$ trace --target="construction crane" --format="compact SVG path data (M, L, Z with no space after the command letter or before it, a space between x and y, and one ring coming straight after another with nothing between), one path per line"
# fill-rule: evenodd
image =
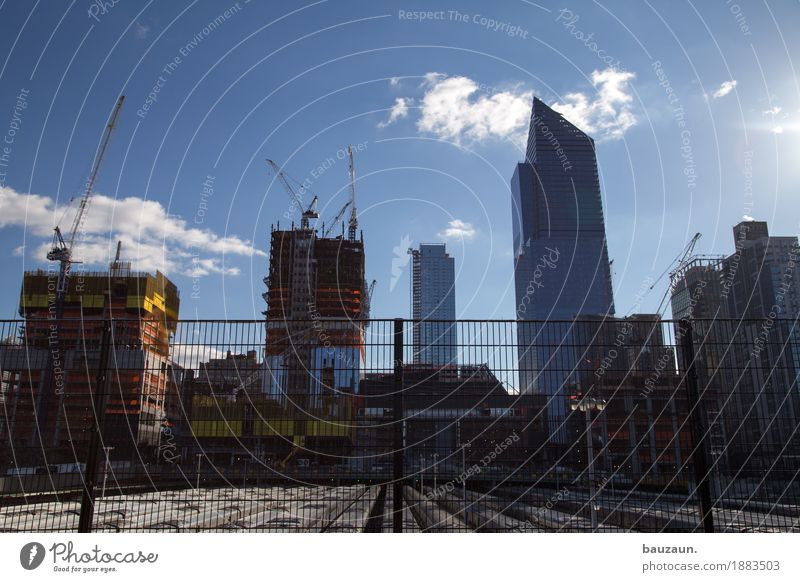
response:
M71 266L75 262L72 257L74 246L85 217L94 186L125 97L124 95L119 97L107 126L83 195L80 201L77 212L66 240L63 236L59 226L54 227L53 243L51 249L46 256L48 260L59 262L60 266L56 289L55 305L56 319L60 320L63 315L64 306Z
M324 232L323 237L326 238L330 235L338 223L342 218L346 210L350 205L350 201L348 201L340 210L336 217L333 220L328 228Z
M349 202L351 209L351 213L348 225L348 240L352 242L356 241L356 236L358 227L357 212L355 200L355 173L352 146L348 146L349 168L350 185L349 186Z
M690 258L695 247L702 234L699 232L694 235L681 252L652 284L649 288L651 291L664 277L669 276L670 283L657 309L657 313L661 313L660 312L676 283L676 276L684 267Z
M267 159L266 161L275 173L284 189L295 204L302 210L302 200L292 187L286 174L273 160ZM319 214L317 208L318 197L315 195L312 200L307 209L302 212L301 219L301 229L310 229L310 219L315 219L319 218Z
M55 376L53 354L60 353L60 335L71 268L72 263L78 262L73 259L73 250L86 214L100 168L104 158L125 97L120 95L107 125L75 217L68 235L65 240L59 226L54 227L53 244L46 256L48 260L60 262L54 303L55 317L55 328L49 341L48 358L40 390L36 402L36 419L31 436L31 445L41 444L44 452L44 443L39 441L42 436L38 428L47 426L50 399L55 389Z

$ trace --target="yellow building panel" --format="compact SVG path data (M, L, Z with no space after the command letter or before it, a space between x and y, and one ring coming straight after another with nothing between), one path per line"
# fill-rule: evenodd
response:
M266 419L262 420L254 420L253 425L253 436L281 436L286 438L290 438L294 431L294 423L292 419Z
M83 308L103 308L105 305L105 297L102 295L69 295L65 298L67 303L75 302L76 303L82 302Z
M154 291L151 301L153 306L164 312L165 306L164 297L158 293Z
M229 421L203 420L194 420L191 424L194 437L239 437L242 433L242 421Z
M347 425L346 422L341 422L335 423L324 421L312 421L307 423L307 436L328 437L351 437L352 428Z
M102 308L105 304L105 297L102 295L92 295L86 294L84 295L66 295L65 300L66 304L82 302L84 308ZM55 300L54 296L50 296L46 294L35 294L31 295L21 295L21 308L45 308L49 306L49 302Z
M135 295L128 295L127 300L126 307L130 309L138 309L143 307L145 297L141 296Z
M48 295L22 295L21 298L21 308L46 308L48 305Z

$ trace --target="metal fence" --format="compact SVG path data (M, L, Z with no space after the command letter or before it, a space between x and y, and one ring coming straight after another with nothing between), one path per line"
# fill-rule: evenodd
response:
M0 322L0 531L537 532L797 531L800 527L800 391L800 341L795 320L666 321L647 315L624 319L583 319L569 322L356 320L154 322L142 319L33 320Z

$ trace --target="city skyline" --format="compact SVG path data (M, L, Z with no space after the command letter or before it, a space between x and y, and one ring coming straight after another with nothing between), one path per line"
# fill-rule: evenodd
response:
M0 273L0 476L0 522L13 568L41 573L196 577L252 571L353 578L382 572L403 553L434 575L469 580L529 572L530 539L541 550L544 575L561 578L575 551L569 533L627 533L612 548L601 535L572 574L625 580L654 573L759 572L792 577L791 550L760 534L800 533L800 94L794 61L800 56L800 1L577 0L567 5L541 1L308 0L304 3L243 0L0 2ZM445 543L468 544L476 537L396 537L363 554L306 536L293 552L281 549L285 533L536 533L486 538L481 547L524 548L509 560L444 558ZM221 552L190 560L154 538L162 533L212 533ZM265 550L249 551L252 537L225 533L274 534ZM75 533L104 534L88 553ZM138 550L113 533L143 533ZM51 547L19 537L62 536Z

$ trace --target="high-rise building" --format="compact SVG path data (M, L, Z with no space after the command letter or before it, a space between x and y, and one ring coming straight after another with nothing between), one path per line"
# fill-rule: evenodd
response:
M92 396L102 349L104 320L112 320L112 329L106 340L113 344L108 366L114 372L107 374L108 389L103 420L103 445L114 447L114 456L128 458L158 446L171 399L177 397L170 339L176 329L179 306L179 294L176 286L165 275L130 271L130 263L115 260L108 271L74 271L69 279L62 320L54 319L54 288L58 273L44 269L24 273L19 310L25 324L17 341L0 345L0 368L12 375L6 386L5 414L8 421L0 440L21 455L16 462L23 463L26 452L38 450L46 454L45 463L74 462L87 443L93 418ZM30 462L42 462L41 457Z
M721 276L725 262L725 256L703 256L692 258L681 266L671 277L670 299L672 312L674 319L712 320L716 318L726 318L730 316L724 296L724 289Z
M411 296L411 317L415 321L413 329L413 363L423 363L438 366L458 365L457 346L455 291L455 260L447 252L444 244L420 244L419 248L408 250L412 257Z
M542 393L552 396L548 408L551 424L558 426L565 416L563 387L580 382L575 371L584 349L581 338L572 338L572 325L541 323L549 321L574 321L583 317L595 318L613 316L614 308L603 212L594 143L593 139L537 98L534 98L525 161L517 165L511 184L512 198L512 222L515 257L515 285L517 306L520 382L522 393Z
M701 386L711 434L719 433L718 441L727 445L711 449L712 456L724 457L729 468L761 470L787 446L796 446L799 437L796 428L800 413L800 396L797 391L800 374L800 338L795 321L800 314L800 283L794 274L800 254L797 237L770 237L766 222L746 221L733 228L735 252L727 257L692 259L673 276L671 304L674 318L691 320L697 360L696 371Z
M364 344L364 331L367 305L364 272L365 261L363 240L351 240L342 236L326 238L307 226L299 228L286 230L272 229L267 289L265 293L267 329L265 370L262 391L280 400L288 400L301 409L322 407L326 399L344 393L353 394L358 391Z
M773 317L786 318L795 318L800 311L800 279L794 272L800 256L797 237L785 236L770 236L766 222L756 221L744 221L734 227L735 252L724 261L722 277L723 294L726 298L731 316L739 318L762 318L774 313Z

